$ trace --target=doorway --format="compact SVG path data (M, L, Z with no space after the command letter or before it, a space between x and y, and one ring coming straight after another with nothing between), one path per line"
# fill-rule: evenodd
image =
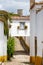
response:
M37 56L37 37L35 37L35 56Z

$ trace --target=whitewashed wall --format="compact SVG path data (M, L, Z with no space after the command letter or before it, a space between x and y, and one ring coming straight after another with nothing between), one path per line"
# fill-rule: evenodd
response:
M3 54L5 56L7 56L7 36L4 36L4 40L3 51L4 51Z
M41 10L37 15L37 56L41 56L42 58L42 48L43 42L42 44L43 40L43 10Z
M29 21L21 20L13 20L11 24L12 25L10 29L9 30L9 35L14 36L30 36L30 25ZM18 22L26 22L27 27L28 26L27 30L18 30L17 27L18 26L21 24Z
M42 53L43 45L43 10L42 10L36 14L36 10L37 8L41 8L41 4L40 6L38 5L36 5L30 12L30 55L34 56L35 54L35 40L34 38L36 35L37 39L37 56L38 56L42 57Z
M0 56L7 56L7 36L4 35L4 24L1 20L0 23Z
M36 30L36 12L34 8L30 11L30 56L35 56L35 42Z
M3 30L4 27L4 23L0 21L0 38L1 40L4 36L4 28Z

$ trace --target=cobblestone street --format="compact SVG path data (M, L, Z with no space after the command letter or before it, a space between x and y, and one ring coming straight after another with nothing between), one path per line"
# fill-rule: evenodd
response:
M21 44L19 40L20 39L15 38L16 42L15 40L16 43L15 46L14 50L15 48L14 54L10 61L5 62L1 64L0 65L31 65L29 64L30 62L30 56L29 55L25 50Z
M30 62L29 58L30 59L28 55L14 55L14 56L11 60L11 61L6 62L2 65L29 65L29 60Z
M3 64L4 65L29 65L30 60L30 56L25 52L18 39L16 37L15 40L16 38L15 50L13 57L12 59L11 57L11 61L8 61Z

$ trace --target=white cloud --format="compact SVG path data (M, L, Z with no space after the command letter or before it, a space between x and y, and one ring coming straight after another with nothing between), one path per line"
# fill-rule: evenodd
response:
M0 5L0 9L2 9L3 8L1 4Z
M0 4L0 10L4 10L3 6Z
M1 1L0 2L2 6L3 6L2 8L2 10L4 6L4 9L7 10L14 12L16 9L23 9L24 11L24 15L26 11L27 12L29 13L29 10L30 6L29 1L27 0L28 1L27 3L26 0L21 0L23 1L17 0L19 1L15 0L3 0Z
M37 2L42 1L40 0L34 0Z
M14 8L18 7L22 7L29 6L29 5L28 1L27 3L25 2L21 2L9 1L11 2L7 1L6 3L1 3L4 5L2 6L9 7L14 7Z
M21 2L29 2L29 0L14 0L18 2L18 1Z

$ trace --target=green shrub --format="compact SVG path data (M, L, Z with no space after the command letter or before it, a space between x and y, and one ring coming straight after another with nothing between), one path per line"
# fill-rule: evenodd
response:
M8 39L7 46L7 51L8 59L9 59L13 56L15 48L15 39L13 37L9 37Z

